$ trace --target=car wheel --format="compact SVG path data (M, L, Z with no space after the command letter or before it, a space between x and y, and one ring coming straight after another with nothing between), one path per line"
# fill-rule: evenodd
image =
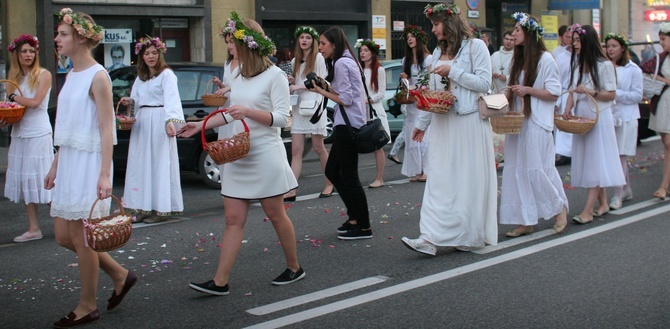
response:
M327 111L326 128L326 134L324 137L324 143L329 144L333 142L334 141L333 130L333 121L334 123L333 116L333 112L329 111Z
M199 172L202 179L205 184L209 187L215 189L220 189L221 183L220 171L219 167L207 153L203 151L200 156L199 161Z

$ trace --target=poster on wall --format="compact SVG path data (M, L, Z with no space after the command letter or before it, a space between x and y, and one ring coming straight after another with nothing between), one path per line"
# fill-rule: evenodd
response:
M70 71L68 70L71 70L73 66L72 62L70 58L66 56L60 55L57 52L55 53L57 65L57 73L66 73Z
M106 43L104 46L104 50L105 58L104 60L106 69L109 71L130 65L130 43L118 44L112 44Z

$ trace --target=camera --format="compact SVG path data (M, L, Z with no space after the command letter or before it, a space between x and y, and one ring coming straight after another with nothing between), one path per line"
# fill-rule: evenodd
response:
M307 74L306 79L304 82L305 87L308 89L313 89L315 85L321 88L325 88L325 81L314 73L315 72L311 72Z

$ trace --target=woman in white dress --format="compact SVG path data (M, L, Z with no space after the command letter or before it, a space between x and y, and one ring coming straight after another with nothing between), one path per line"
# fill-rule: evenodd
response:
M167 49L164 43L158 38L145 37L140 39L135 46L135 52L140 58L137 65L137 77L133 85L130 97L123 97L120 104L133 107L137 121L133 124L130 136L124 192L124 207L136 216L135 220L150 223L165 221L171 216L181 214L184 208L181 188L175 124L185 123L177 82L177 77L165 62L164 55Z
M8 48L11 59L11 65L8 75L8 79L16 83L23 94L15 90L15 86L7 83L8 100L13 101L26 107L24 114L21 120L13 124L11 132L11 143L9 149L4 195L11 201L18 203L23 199L29 224L28 230L22 234L14 238L14 242L25 242L43 238L39 225L38 204L49 204L51 200L51 191L44 189L43 180L50 168L53 158L52 130L47 112L52 77L50 72L40 67L39 58L39 42L36 36L24 34L15 39ZM8 124L0 119L0 129Z
M313 72L323 79L327 74L326 64L322 54L318 52L318 33L314 28L307 26L299 26L294 33L296 39L295 56L291 62L293 69L292 75L289 76L290 88L291 93L299 96L298 104L293 106L292 114L291 137L292 141L291 152L291 169L297 180L302 172L303 157L306 135L311 133L312 148L317 155L324 171L328 157L328 152L325 147L324 140L326 133L327 114L324 112L316 123L310 123L311 115L301 115L299 109L301 103L318 105L326 101L321 95L307 89L304 84L307 74ZM332 196L334 185L326 178L325 185L319 197L324 198ZM295 201L297 191L293 189L284 196L284 201Z
M599 217L610 211L606 194L606 187L620 186L626 183L620 163L611 106L616 96L616 77L614 67L604 54L595 30L591 25L577 26L573 25L573 47L570 86L571 93L569 93L563 118L567 120L571 118L573 113L577 116L594 119L596 114L596 107L586 94L591 96L598 102L599 114L598 122L587 134L573 134L571 172L571 184L576 187L582 187L587 189L587 196L585 206L581 213L572 217L573 222L584 224L592 222L594 216Z
M180 136L191 136L205 129L209 129L226 124L234 125L236 133L242 130L242 118L250 129L250 151L246 157L224 165L222 180L222 192L226 223L216 271L212 280L201 283L190 283L189 287L200 292L220 296L229 294L229 280L234 262L242 245L245 225L251 200L259 199L265 213L273 225L284 252L287 269L271 282L275 285L284 285L292 283L305 277L305 273L298 261L294 228L284 208L283 197L286 192L297 187L297 182L286 160L286 154L278 128L286 126L289 116L290 97L288 80L285 73L271 63L268 57L275 48L274 43L266 36L258 23L250 19L240 20L236 12L232 12L225 29L234 38L239 62L239 74L234 76L231 84L230 105L225 114L213 116L204 128L202 122L190 122L180 130ZM245 41L253 38L253 43Z
M554 231L559 234L566 228L568 201L563 188L562 180L555 166L553 138L552 133L554 126L554 104L561 92L561 87L558 67L553 57L547 50L542 39L543 30L537 19L526 14L518 12L512 15L516 22L512 35L515 41L514 53L510 70L508 98L512 101L514 111L521 109L525 117L520 135L507 134L505 138L505 165L503 171L500 211L500 224L518 226L505 234L509 237L516 237L532 233L540 218L548 219L555 217Z
M379 51L379 46L373 41L369 39L365 40L359 39L355 45L359 52L359 63L364 70L365 81L373 108L380 119L383 127L390 137L390 130L387 119L387 114L383 107L382 102L385 96L386 88L386 77L384 68L380 64L378 59ZM376 167L376 175L374 181L367 186L370 188L378 188L384 186L384 182L383 178L385 163L385 154L382 148L374 152Z
M628 169L628 157L636 155L638 124L640 113L638 103L642 101L643 95L642 70L630 60L628 41L621 34L607 33L605 38L607 54L616 69L617 85L615 102L612 106L612 111L615 122L615 131L621 165L626 182L625 186L616 186L614 195L609 204L610 209L618 209L622 207L622 202L633 198L633 193L630 186L630 179Z
M401 174L410 177L410 182L425 182L427 177L424 173L426 163L429 139L418 141L412 139L412 135L421 111L416 106L416 104L404 104L405 119L403 125L405 145ZM405 56L402 61L403 69L400 75L400 79L408 79L411 87L417 85L419 77L430 71L430 66L433 61L433 57L429 52L426 45L428 40L427 34L419 26L409 25L404 30L403 37L406 42L405 52Z
M658 54L658 58L660 59L657 80L664 82L666 85L659 96L654 96L651 101L651 114L649 124L649 129L656 131L660 134L664 149L663 173L661 182L659 188L653 193L653 197L663 200L667 197L670 186L670 94L668 86L670 83L670 61L667 60L670 53L670 23L661 23L659 26L659 41L663 49L662 53ZM642 64L643 73L654 74L656 66L656 57L653 57Z
M497 245L497 181L490 122L479 117L477 103L478 96L488 91L492 77L489 51L482 40L474 38L472 31L456 4L427 5L424 11L433 26L432 31L438 39L438 45L433 54L433 69L430 79L430 90L443 90L451 79L450 90L458 99L447 114L435 114L423 111L418 123L413 132L413 139L421 141L424 137L430 139L426 171L429 178L425 188L420 217L420 236L416 239L402 238L402 242L411 250L435 256L437 246L450 246L466 251L482 248L486 244ZM429 124L430 129L425 136Z
M112 159L113 146L116 142L111 80L105 68L96 62L91 53L91 49L98 45L103 36L103 28L95 23L89 15L75 12L68 8L60 10L55 46L59 55L67 56L72 60L73 66L59 94L58 107L54 135L54 144L60 147L50 170L45 179L45 188L53 190L51 213L54 218L55 241L60 245L76 252L81 281L80 299L76 308L65 317L54 323L54 328L63 328L81 325L98 320L101 316L96 304L99 267L110 276L114 284L114 289L107 305L107 311L116 308L138 279L135 273L124 268L106 252L96 252L85 243L83 219L88 218L91 207L97 199L103 199L92 212L91 218L97 219L108 215L111 201L113 164Z

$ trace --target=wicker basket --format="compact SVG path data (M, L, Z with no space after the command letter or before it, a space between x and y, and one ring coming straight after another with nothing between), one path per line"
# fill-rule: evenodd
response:
M523 113L519 111L511 111L512 105L513 104L509 104L508 108L510 111L506 112L504 116L496 117L492 117L489 119L493 132L500 135L505 134L520 134L523 125L524 117ZM523 97L519 97L521 100L521 109L523 109L524 103ZM499 91L503 91L510 88L506 87Z
M434 113L441 114L445 114L449 112L456 98L451 92L445 91L435 91L431 90L415 91L416 90L409 92L416 96L416 104L418 109Z
M12 124L17 122L21 119L25 112L25 106L14 102L8 102L13 107L0 107L0 121L4 120L8 124ZM22 97L24 95L17 84L10 80L0 80L0 83L4 82L8 82L14 85L19 92ZM7 105L6 103L2 105Z
M594 127L598 120L600 111L599 106L596 100L590 95L584 94L594 103L595 107L595 111L596 115L594 119L590 119L582 117L577 116L573 116L570 120L563 119L561 115L555 115L554 122L557 128L558 129L564 132L576 134L583 134L589 131ZM561 94L569 93L571 91L566 91Z
M92 219L91 217L95 206L100 199L97 199L92 206L90 211L88 220L84 220L84 225L86 241L89 247L98 252L104 252L114 250L119 248L126 244L130 237L132 232L132 217L125 212L119 199L112 195L113 200L116 202L120 210L120 214L111 215L98 219Z
M399 104L414 104L416 101L415 96L409 92L409 81L406 79L400 79L398 86L394 95L394 100Z
M207 143L205 135L205 129L207 120L216 114L227 111L225 109L213 111L205 118L202 125L201 138L203 148L212 158L216 164L220 165L238 160L247 156L250 149L250 138L249 129L243 118L241 121L244 127L244 132L239 133L229 138L226 138Z
M115 114L116 116L116 126L118 130L130 130L135 122L136 122L136 118L131 115L130 110L131 106L127 106L126 109L126 114L119 114L119 108L121 104L121 101L119 101L116 106Z
M223 106L226 102L228 98L226 96L217 94L203 94L201 97L203 101L203 104L208 107L219 107ZM206 88L206 92L210 90L210 84L211 84L213 80L210 80L207 84Z

